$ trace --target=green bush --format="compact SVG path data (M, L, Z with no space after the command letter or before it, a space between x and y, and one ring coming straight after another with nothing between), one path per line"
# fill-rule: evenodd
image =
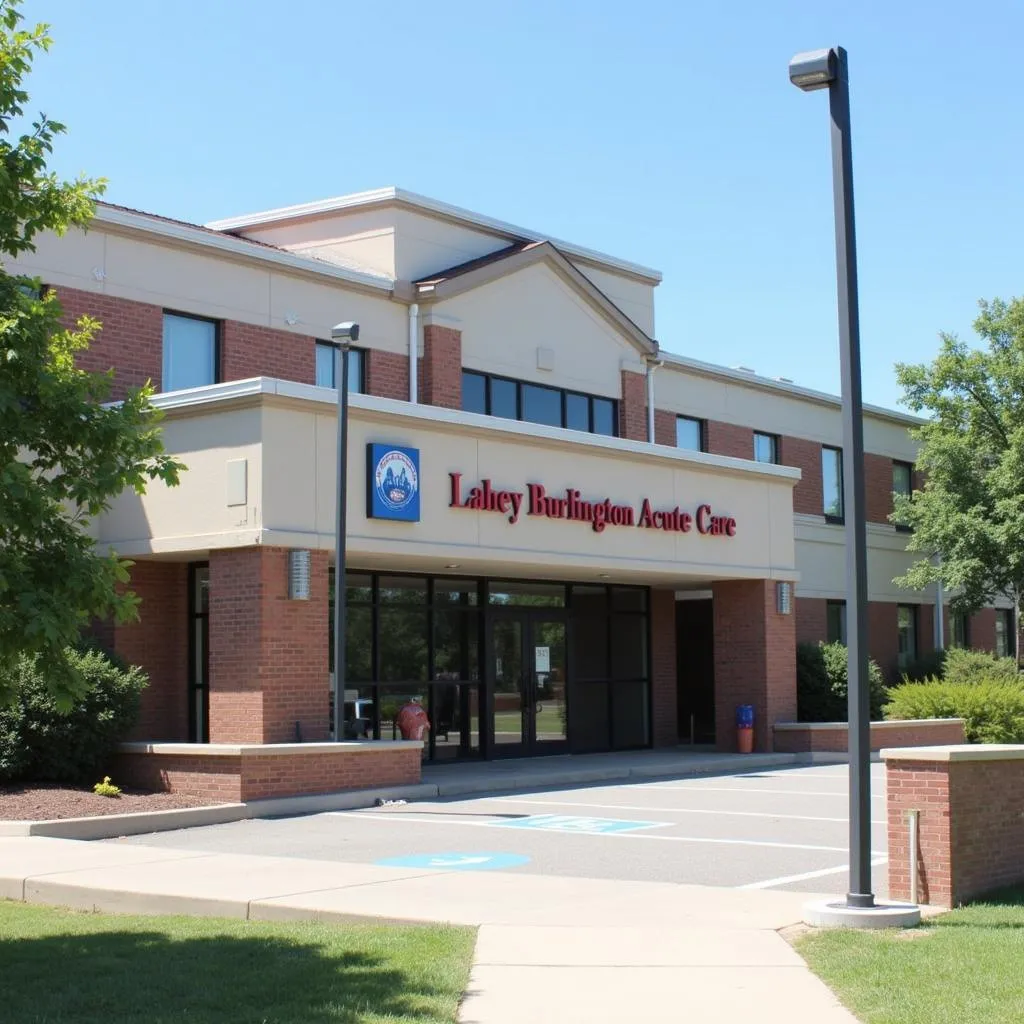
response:
M137 720L140 694L149 680L139 667L124 668L98 649L68 651L68 659L85 681L89 691L67 713L61 714L54 698L47 689L33 659L21 658L15 670L14 690L18 695L14 705L0 709L0 782L19 779L73 783L93 782L113 749Z
M847 693L847 647L841 643L823 644L800 644L797 648L797 681L798 719L803 722L823 722L846 721L848 716ZM871 716L873 720L880 718L887 693L879 666L872 660L869 664L869 677Z
M1015 683L1024 681L1019 672L1014 658L998 658L989 652L952 648L946 651L942 677L947 682L957 684L970 684L1001 681Z
M934 679L940 679L944 677L945 669L946 651L938 650L923 654L909 662L903 667L902 676L902 682L915 682Z
M966 740L976 743L1024 743L1024 684L997 680L967 684L935 681L902 685L891 689L884 711L885 717L890 720L932 718L964 718Z

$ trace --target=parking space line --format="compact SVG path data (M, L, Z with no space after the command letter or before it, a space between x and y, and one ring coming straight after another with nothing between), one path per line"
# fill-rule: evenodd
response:
M785 843L773 841L698 837L670 836L641 832L622 833L596 833L591 837L627 841L663 841L713 845L725 845L798 850L805 851L846 853L849 847ZM427 816L402 815L391 813L342 812L325 812L333 816L385 822L419 823L423 824L490 828L495 827L495 822L434 820ZM880 851L872 851L873 856L884 856Z
M735 887L740 890L755 890L772 888L777 886L809 880L839 873L849 870L849 864L845 864L832 868L824 869L770 879L763 881L745 884ZM871 860L871 866L879 866L888 862L888 857L882 856Z
M705 792L747 793L764 794L779 794L789 796L804 796L848 798L848 791L812 791L788 789L775 789L755 787L740 787L706 786L697 784L687 785L670 785L657 783L645 787L658 791ZM884 799L886 795L872 792L872 799Z
M495 802L536 806L575 807L606 810L635 811L653 814L676 813L748 817L848 824L848 817L827 817L784 814L775 814L766 812L737 811L710 809L698 809L671 807L655 807L570 801L521 799L516 797L495 798ZM879 826L887 825L886 821L872 821L872 825Z

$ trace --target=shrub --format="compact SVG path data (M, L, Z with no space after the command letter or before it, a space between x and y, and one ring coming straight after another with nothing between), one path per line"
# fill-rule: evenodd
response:
M88 690L67 713L60 713L55 699L48 691L33 659L21 658L15 670L18 677L13 683L17 698L12 706L0 709L0 780L24 779L73 783L83 783L95 778L115 746L137 720L140 694L149 680L138 666L125 669L97 649L68 651L69 661L85 680Z
M978 743L1024 743L1024 685L997 680L967 684L938 681L905 684L889 690L889 700L884 709L885 717L890 720L928 718L964 718L967 741Z
M933 679L940 679L944 677L945 667L946 651L938 650L923 654L907 663L902 672L902 682L915 682Z
M121 793L121 789L112 783L110 776L104 776L103 780L95 784L92 791L97 795L115 798L120 797Z
M797 678L798 720L805 722L821 722L846 721L848 716L847 695L847 648L842 643L827 644L799 644L797 650ZM886 697L886 690L881 672L877 664L870 660L869 667L870 705L872 719L879 719Z
M1001 681L1015 683L1023 681L1014 658L998 658L989 652L952 648L946 652L942 678L947 682L957 684L970 684Z

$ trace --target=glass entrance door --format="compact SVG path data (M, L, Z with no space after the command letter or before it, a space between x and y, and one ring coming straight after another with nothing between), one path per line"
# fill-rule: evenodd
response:
M566 681L566 625L564 615L543 611L530 611L518 609L493 613L488 628L488 655L493 683L492 700L493 716L494 756L524 756L559 752L567 747Z

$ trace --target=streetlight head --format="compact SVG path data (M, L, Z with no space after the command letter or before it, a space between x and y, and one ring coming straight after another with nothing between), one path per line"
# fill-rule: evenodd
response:
M354 322L343 322L333 326L331 334L332 340L343 344L358 341L359 335L359 324Z
M789 77L791 82L803 91L813 91L828 87L837 76L838 55L835 47L800 53L793 57L789 63Z

